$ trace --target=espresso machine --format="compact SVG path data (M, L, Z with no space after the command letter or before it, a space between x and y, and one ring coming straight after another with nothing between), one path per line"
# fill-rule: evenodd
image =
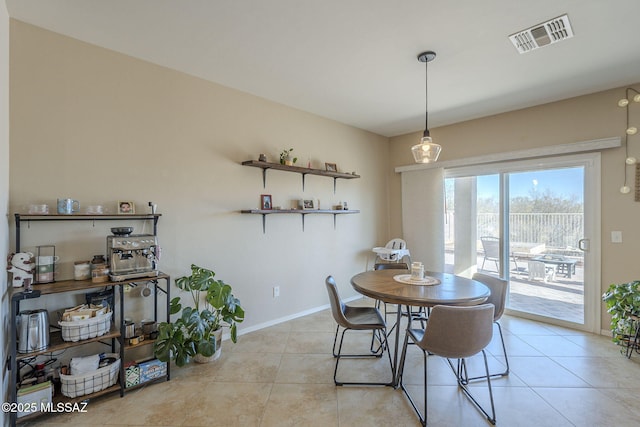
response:
M156 235L111 235L107 237L107 253L110 270L110 279L113 281L121 281L134 278L153 277L158 275L158 268L159 248Z

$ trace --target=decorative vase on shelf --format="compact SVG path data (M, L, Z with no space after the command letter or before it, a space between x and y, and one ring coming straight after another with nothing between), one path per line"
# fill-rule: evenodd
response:
M285 165L289 166L293 166L294 162L292 156L287 156L285 159Z

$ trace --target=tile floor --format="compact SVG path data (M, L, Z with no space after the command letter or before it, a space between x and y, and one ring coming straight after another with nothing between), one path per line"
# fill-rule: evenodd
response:
M90 401L85 414L61 414L35 420L25 425L52 426L331 426L419 426L418 420L402 392L390 387L335 387L332 379L334 363L331 348L335 324L326 310L242 336L236 345L225 340L221 359L211 364L191 364L185 368L173 368L171 381L155 384L127 393L123 399L114 394ZM635 353L629 361L608 338L512 317L504 316L502 322L511 368L510 376L493 381L498 426L560 427L565 426L640 426L640 354ZM452 373L444 360L433 356L429 360L429 426L489 426L488 422L458 390ZM388 359L346 360L339 371L340 377L350 379L386 379L390 377ZM421 353L410 347L405 376L410 389L421 400ZM489 350L490 364L498 369L503 362L497 331ZM368 346L370 335L354 332L347 337L349 345ZM473 386L481 401L488 402L486 385L481 382ZM481 358L468 361L472 370ZM370 304L371 300L361 299L355 304Z

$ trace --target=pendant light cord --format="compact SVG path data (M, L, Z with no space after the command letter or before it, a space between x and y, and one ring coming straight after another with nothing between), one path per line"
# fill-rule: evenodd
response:
M427 137L431 135L430 134L428 126L428 61L425 61L425 130L423 136Z

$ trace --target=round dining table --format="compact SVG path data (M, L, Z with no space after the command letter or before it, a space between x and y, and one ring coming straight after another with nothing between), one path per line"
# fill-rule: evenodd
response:
M393 360L394 376L393 385L397 387L399 375L398 369L398 351L400 339L400 323L402 315L402 306L406 306L409 313L412 307L432 307L436 305L475 305L484 303L490 295L490 291L487 286L477 281L448 273L430 272L425 272L425 277L431 284L414 284L408 276L411 271L400 269L386 269L366 271L351 277L351 284L355 290L365 296L391 304L398 304L394 355Z

